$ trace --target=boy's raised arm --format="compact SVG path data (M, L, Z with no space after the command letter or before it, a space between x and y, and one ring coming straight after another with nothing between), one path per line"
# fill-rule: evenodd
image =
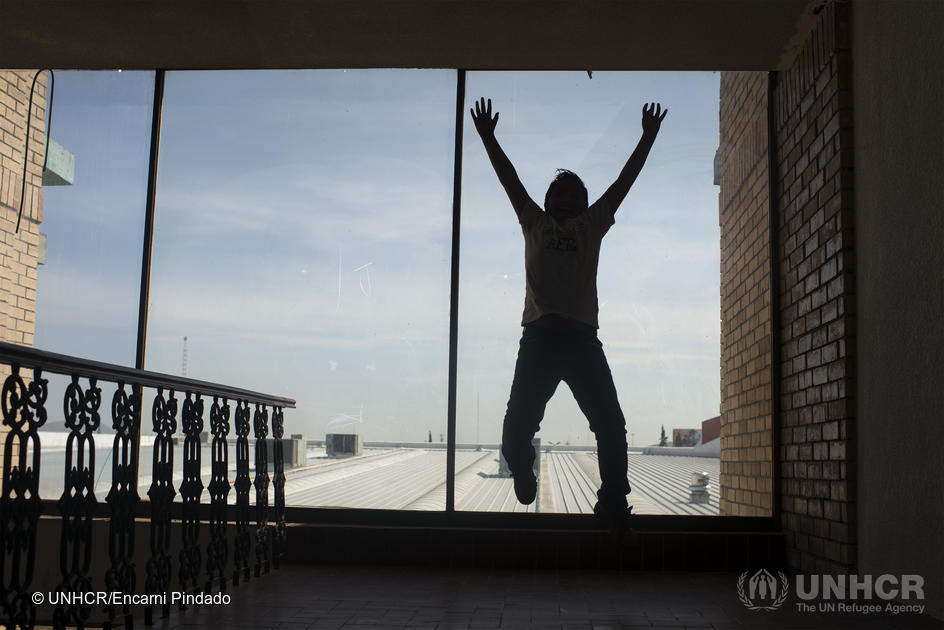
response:
M515 211L519 216L524 208L532 202L526 190L520 180L512 164L500 146L494 134L499 115L497 111L492 117L491 99L482 98L475 102L474 110L470 109L475 127L481 138L491 163Z
M601 198L605 201L614 214L635 181L641 170L658 133L662 121L667 113L668 109L662 110L661 104L652 103L643 106L642 115L642 122L643 134L636 148L625 164L618 177Z

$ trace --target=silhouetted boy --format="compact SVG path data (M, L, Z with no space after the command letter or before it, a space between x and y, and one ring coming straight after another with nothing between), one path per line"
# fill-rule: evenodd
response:
M542 419L546 405L561 380L566 381L596 437L601 483L594 511L620 537L627 531L629 512L626 496L628 492L626 424L598 334L596 275L602 238L614 222L614 214L641 170L667 111L654 103L642 107L642 137L614 183L593 205L588 205L587 190L577 174L560 169L546 192L543 212L525 190L515 170L493 134L499 117L497 110L493 117L491 99L477 101L471 115L494 169L518 217L525 239L526 293L522 320L523 330L511 391L503 426L502 451L513 477L516 496L523 505L535 500L537 481L532 469L535 456L532 441Z

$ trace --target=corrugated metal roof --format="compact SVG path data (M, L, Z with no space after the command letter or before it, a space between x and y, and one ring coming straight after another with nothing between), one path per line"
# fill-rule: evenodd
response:
M393 449L366 449L361 456L342 459L327 459L322 450L309 451L309 466L286 471L286 504L294 506L327 506L427 510L443 510L445 505L445 451L441 449L397 448ZM499 475L497 450L456 450L456 509L462 511L590 513L596 500L599 477L596 454L588 451L555 451L542 453L538 500L530 506L522 506L515 498L512 479ZM717 483L720 461L716 458L629 454L629 478L633 491L628 498L636 514L719 514ZM708 505L689 503L689 486L692 472L708 472L711 482Z
M361 456L336 459L326 457L324 449L308 449L308 466L286 470L286 504L292 506L318 506L426 510L444 510L445 504L446 450L440 447L405 447L366 448ZM538 499L533 505L523 506L515 498L512 479L499 474L499 451L493 447L461 448L456 451L456 509L462 511L571 513L590 513L596 500L596 491L600 484L596 454L591 450L562 450L558 446L551 452L542 452ZM629 481L634 491L628 496L636 514L719 514L717 482L721 460L714 458L629 453ZM64 454L62 450L43 448L41 496L55 499L61 492ZM102 500L110 486L110 444L103 439L98 450L96 495ZM688 488L692 473L705 471L710 475L709 504L689 503ZM139 493L144 496L150 486L151 446L142 446ZM211 477L211 458L208 445L204 445L201 470L204 486L208 485ZM229 477L231 484L235 477L235 443L230 439ZM182 457L179 451L175 459L174 485L179 486L182 476ZM253 478L254 445L250 442L250 474ZM274 485L269 484L270 506L274 500ZM230 491L227 502L236 503L235 491ZM254 503L256 491L252 488L249 499Z

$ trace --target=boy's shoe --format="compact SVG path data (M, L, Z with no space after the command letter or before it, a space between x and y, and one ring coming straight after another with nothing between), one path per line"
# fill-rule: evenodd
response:
M617 543L630 546L634 546L638 543L636 534L631 525L632 510L631 506L626 507L614 513L607 509L597 502L594 507L594 515L602 522L613 538Z
M513 473L514 488L516 496L521 504L528 505L535 501L537 489L537 480L531 468L519 473Z

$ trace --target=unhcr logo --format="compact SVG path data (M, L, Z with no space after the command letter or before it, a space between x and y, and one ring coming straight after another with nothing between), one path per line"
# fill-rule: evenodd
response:
M737 585L738 598L748 609L770 611L776 610L782 606L789 592L789 581L784 573L778 572L779 580L771 573L765 569L760 569L748 578L749 572L745 571L740 575Z
M924 578L919 575L908 574L899 576L887 574L877 575L796 575L797 610L801 612L877 613L924 613L923 603L904 603L899 600L924 600ZM750 575L749 571L742 572L737 583L738 599L750 610L774 611L783 605L789 593L789 580L785 574L778 571L776 575L765 569L761 569Z
M907 574L899 576L888 574L876 575L811 575L808 582L798 575L796 588L798 600L797 609L802 612L835 612L868 614L884 612L896 614L903 613L924 613L924 605L920 603L904 603L898 600L924 600L924 579L921 575Z

